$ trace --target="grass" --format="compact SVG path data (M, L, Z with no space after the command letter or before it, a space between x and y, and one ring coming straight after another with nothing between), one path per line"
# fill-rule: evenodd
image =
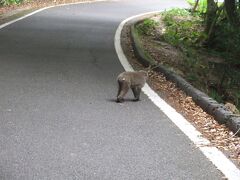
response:
M17 0L0 0L0 5L4 6L13 4L17 4L20 2Z
M4 6L14 4L19 4L23 2L25 0L0 0L0 5Z
M148 18L149 19L146 19L141 23L137 25L137 27L138 33L146 35L150 35L154 33L153 32L155 28L158 24L157 22L153 20Z

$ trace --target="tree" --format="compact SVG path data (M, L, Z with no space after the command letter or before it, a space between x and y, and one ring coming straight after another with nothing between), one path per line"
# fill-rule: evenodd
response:
M224 1L225 7L226 15L228 19L231 24L231 25L236 26L240 23L238 22L237 9L237 2L234 0L226 0Z
M216 22L217 18L217 12L218 8L217 3L214 2L214 0L207 0L207 8L205 22L205 30L204 30L206 35L207 35L206 43L208 44L208 42L212 39L215 29Z
M194 12L195 12L199 3L199 0L196 0L195 4L192 10Z
M204 44L209 45L214 37L216 30L217 32L216 26L217 26L222 23L222 21L226 22L226 21L235 29L239 28L239 13L238 11L240 10L239 6L239 2L236 0L225 0L223 1L225 2L220 5L217 4L219 3L214 1L216 0L207 0L207 8L205 16L205 28L204 33L205 31L206 36L204 40L205 41Z

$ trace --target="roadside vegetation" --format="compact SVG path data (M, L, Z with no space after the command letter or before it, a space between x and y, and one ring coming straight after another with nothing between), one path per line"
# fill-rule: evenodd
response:
M0 5L3 6L15 4L19 4L23 2L25 0L0 0Z
M152 18L144 20L142 23L138 24L137 29L140 37L144 39L149 53L155 59L171 68L186 79L196 87L205 92L220 103L224 103L229 102L239 108L234 110L237 114L240 109L240 5L238 0L226 0L221 3L216 2L213 0L188 0L192 7L191 9L173 9L162 13ZM168 53L169 48L165 43L171 44L172 48L171 49L176 55L170 60L164 59L162 55L171 57L173 53ZM157 49L161 54L157 53ZM163 46L166 49L163 51Z

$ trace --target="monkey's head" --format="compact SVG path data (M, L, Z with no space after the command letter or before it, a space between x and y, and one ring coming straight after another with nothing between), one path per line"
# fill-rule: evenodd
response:
M148 77L148 71L142 70L138 71L145 76L147 79Z

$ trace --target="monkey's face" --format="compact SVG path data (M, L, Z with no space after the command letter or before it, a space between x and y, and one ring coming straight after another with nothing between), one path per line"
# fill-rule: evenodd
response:
M147 79L148 77L148 72L143 70L138 71L143 74Z

